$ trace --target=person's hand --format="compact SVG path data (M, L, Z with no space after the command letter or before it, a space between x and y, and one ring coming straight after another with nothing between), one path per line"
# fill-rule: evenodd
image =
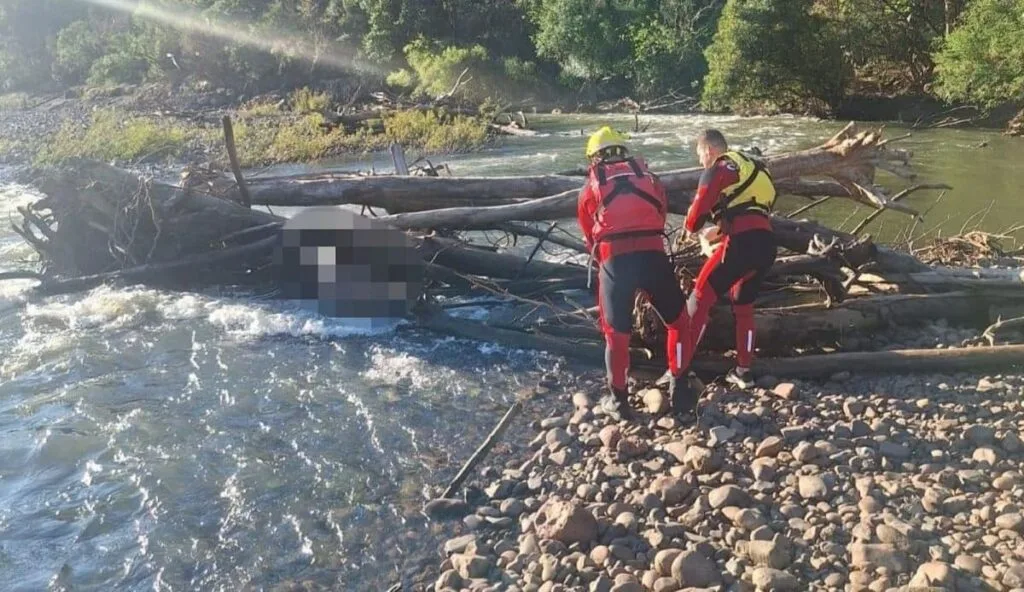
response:
M717 245L713 244L721 238L721 234L719 228L716 226L707 226L698 232L698 238L701 246L701 250L704 255L709 258L713 255Z

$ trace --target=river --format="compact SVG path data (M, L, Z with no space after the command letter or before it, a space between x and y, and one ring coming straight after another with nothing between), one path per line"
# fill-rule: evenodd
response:
M535 385L546 372L571 385L579 371L548 356L400 330L367 330L275 303L229 294L183 294L151 290L98 288L84 294L38 299L26 295L31 282L0 282L0 515L0 587L4 590L232 590L269 588L283 580L311 580L343 590L382 590L435 544L419 512L424 484L443 484L492 426L518 390ZM967 216L984 209L973 224L994 232L1024 221L1020 163L1024 158L1024 142L989 131L921 130L906 142L923 182L945 182L955 187L928 213L927 227L958 233ZM652 126L633 140L657 170L695 165L691 138L702 127L715 125L739 146L757 146L770 154L813 145L842 126L805 118L645 117ZM458 176L551 173L581 164L584 139L578 133L610 119L542 116L533 118L544 137L507 139L502 148L433 162L447 162ZM33 253L5 227L0 230L0 269L19 267ZM0 215L5 220L34 196L29 188L5 184L0 169ZM897 236L910 219L888 212L867 230L885 239ZM840 225L856 207L837 199L812 213L829 224ZM923 210L934 205L938 192L920 192L906 202ZM390 170L389 161L379 156L375 161L330 163ZM624 129L633 123L626 117L611 120ZM886 130L890 137L904 132L895 124ZM782 211L802 203L786 199Z

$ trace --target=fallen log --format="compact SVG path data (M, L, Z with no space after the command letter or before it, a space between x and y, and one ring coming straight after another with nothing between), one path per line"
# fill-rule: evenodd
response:
M857 352L811 355L789 358L761 358L754 361L754 372L788 378L824 378L844 370L859 374L886 373L949 373L1024 367L1024 345L941 349L894 350L874 352ZM596 342L574 341L501 329L476 321L451 317L445 314L431 314L420 319L420 326L446 334L476 340L501 343L512 347L541 350L596 364L604 364L604 345ZM734 364L729 359L698 357L693 362L692 368L701 375L724 375ZM631 369L649 378L660 377L666 366L634 353L631 357Z
M249 184L253 204L297 206L353 204L381 207L392 213L435 209L509 204L519 200L562 195L564 209L557 217L572 216L576 193L582 186L583 180L577 177L548 175L529 177L495 177L434 179L393 177L366 177L276 181L273 177L256 180ZM818 191L850 199L875 208L891 208L917 217L917 211L897 202L891 202L873 182L875 168L901 171L909 166L910 152L889 149L879 132L858 132L851 123L823 145L802 151L769 157L763 161L776 180L796 179L805 175L831 176L836 185L820 185ZM689 193L696 189L703 169L698 167L658 173L670 195L670 210L682 214L690 202Z

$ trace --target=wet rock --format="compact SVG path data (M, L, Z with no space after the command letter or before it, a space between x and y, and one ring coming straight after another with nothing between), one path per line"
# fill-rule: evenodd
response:
M424 507L424 513L432 519L439 520L457 520L469 514L471 510L468 504L463 500L451 498L437 498L427 503Z
M568 434L565 429L558 427L548 431L545 438L546 443L553 448L561 447L569 444L572 440L572 436Z
M534 522L537 535L542 538L556 540L567 545L575 543L589 543L598 537L598 526L593 514L571 502L554 499L548 501L538 510Z
M750 497L744 490L734 485L725 485L712 490L708 495L709 502L712 508L719 509L729 506L745 507L750 505Z
M435 585L435 589L439 590L448 589L448 588L458 590L462 588L464 584L462 576L454 569L450 569L443 572L436 581Z
M920 566L910 584L910 588L924 587L937 587L945 589L955 587L956 581L955 574L951 567L947 564L942 562L927 562Z
M695 550L687 550L679 554L674 561L671 568L672 576L681 587L707 587L715 585L721 582L721 575L716 564L701 553Z
M490 559L482 556L476 555L454 554L450 559L452 565L461 577L466 579L485 578L493 565Z
M561 416L557 417L552 417L541 420L540 425L541 429L548 430L555 428L566 428L569 424L570 416Z
M752 583L756 586L758 590L766 592L795 592L801 589L799 582L795 576L787 572L766 567L759 567L754 570L752 576Z
M477 541L477 535L473 534L462 535L448 540L444 546L444 551L446 555L456 554L460 554L465 552L467 546Z
M770 436L764 439L758 446L754 455L759 458L766 457L775 457L783 450L784 442L779 436Z
M829 498L829 493L828 488L823 478L817 475L805 475L799 477L798 486L798 490L801 497L807 500L825 500Z
M670 577L659 577L654 583L652 587L653 592L676 592L678 588L676 581Z

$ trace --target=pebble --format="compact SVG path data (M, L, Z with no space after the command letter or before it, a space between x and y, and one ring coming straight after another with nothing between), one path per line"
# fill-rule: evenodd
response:
M772 389L772 393L776 396L784 400L790 401L798 399L798 391L794 383L781 383L777 385Z
M760 590L774 592L784 592L797 591L801 589L799 582L792 574L776 569L761 567L755 569L752 575L752 583Z
M686 550L679 554L674 561L671 568L672 576L682 588L692 587L701 588L716 585L721 581L721 575L715 563L696 550Z
M754 455L759 458L764 457L775 457L782 451L784 444L783 439L777 436L770 436L764 439L758 446Z
M710 504L713 509L720 509L729 506L746 507L750 502L750 497L744 490L734 485L725 485L712 490L708 495L708 499Z
M828 498L828 488L824 480L819 475L806 475L799 478L798 489L800 496L806 500L824 500Z
M737 433L736 431L724 426L718 426L711 429L710 432L709 445L713 448L725 443L734 437Z
M781 383L740 395L711 386L708 412L697 422L662 417L626 422L601 414L589 415L589 397L573 396L573 407L588 414L567 422L568 413L532 423L541 451L540 461L528 465L506 459L484 470L476 491L488 496L441 502L467 514L467 527L444 543L445 560L431 584L438 590L545 592L584 590L607 592L768 592L772 590L914 592L994 588L1003 592L1023 592L1024 479L1019 434L1024 422L1024 380L1015 376L992 376L989 394L974 393L977 377L958 375L940 378L834 376L828 385ZM639 392L645 404L656 395ZM948 382L945 392L932 385Z
M976 557L967 555L958 555L953 564L959 569L971 575L981 575L984 563Z

